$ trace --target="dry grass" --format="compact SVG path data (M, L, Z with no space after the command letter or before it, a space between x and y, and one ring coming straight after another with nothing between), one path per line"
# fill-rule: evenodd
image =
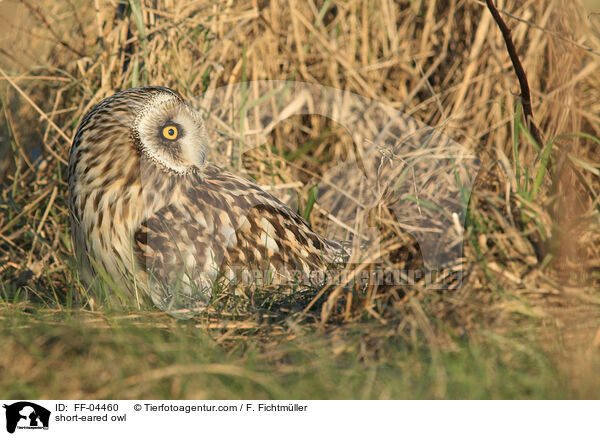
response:
M75 296L80 306L95 310L77 279L69 235L65 177L70 141L80 118L92 105L119 89L150 83L173 87L190 99L208 90L249 80L295 80L347 90L402 111L444 133L477 155L482 163L468 206L464 236L465 277L459 290L440 292L421 286L372 286L363 294L350 299L342 288L323 291L306 312L311 297L300 307L256 307L254 312L232 315L218 313L205 315L196 322L227 349L236 350L236 338L256 336L261 354L270 355L283 338L300 337L299 331L320 329L328 335L324 348L335 347L349 330L358 329L365 338L345 343L366 361L386 347L385 341L425 345L431 358L460 349L461 341L487 331L505 345L513 332L532 329L540 345L570 384L570 397L599 397L600 331L600 173L600 45L597 28L571 0L513 1L497 2L511 28L532 88L534 112L546 144L532 144L520 120L517 83L502 38L483 2L472 0L426 1L359 0L318 2L293 0L277 2L146 1L81 3L20 1L0 3L2 27L8 29L0 42L0 93L3 123L0 138L0 294L6 315L29 305L69 311ZM288 201L297 200L301 211L309 200L310 181L343 160L361 153L343 126L319 116L295 116L277 124L263 147L248 147L242 156L237 126L215 123L213 158L218 164L249 175L264 185L288 187L277 193ZM412 262L420 266L418 248L384 209L370 217L382 236L380 257L351 268L362 270L387 261L403 267ZM315 204L310 220L318 230L328 227L326 195ZM70 391L53 391L72 396L114 395L114 391L77 387ZM441 380L426 396L445 396L448 374L434 365ZM352 134L372 135L367 124L357 124ZM349 176L337 186L343 190L358 183ZM521 350L531 344L526 340L507 347ZM9 341L4 349L16 351L18 343ZM250 88L249 103L260 96ZM0 369L13 365L0 359ZM171 391L172 396L195 396Z

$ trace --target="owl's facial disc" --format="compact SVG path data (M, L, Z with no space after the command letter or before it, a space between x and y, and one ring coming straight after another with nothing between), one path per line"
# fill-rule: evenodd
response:
M178 174L185 174L195 168L201 169L205 164L207 140L204 124L199 114L172 94L160 93L153 97L144 107L136 119L134 128L139 137L143 152L153 161Z

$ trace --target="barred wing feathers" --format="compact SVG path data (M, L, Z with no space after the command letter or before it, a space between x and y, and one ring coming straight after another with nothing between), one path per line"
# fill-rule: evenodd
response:
M160 293L166 297L174 292L173 287L182 289L186 295L200 289L207 296L210 286L220 274L232 279L238 279L241 272L250 273L255 277L265 277L265 273L275 281L291 274L309 275L313 271L323 270L342 262L346 256L341 244L327 239L314 232L305 220L280 201L251 182L213 165L207 165L200 174L188 178L180 198L159 210L141 223L134 236L134 251L138 265L148 273L152 284L151 294L156 294L158 287L164 291Z

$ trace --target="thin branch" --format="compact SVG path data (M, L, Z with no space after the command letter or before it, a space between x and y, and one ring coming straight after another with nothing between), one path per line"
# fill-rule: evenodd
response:
M596 56L600 56L600 52L586 45L574 40L564 36L564 35L557 31L549 29L545 27L541 26L536 23L523 18L513 14L503 9L499 9L500 13L514 20L527 25L528 27L536 29L555 38L568 44L572 45L581 49L591 54ZM474 0L475 3L485 6L486 4L486 0Z
M510 28L505 23L492 0L486 0L487 5L494 19L498 25L501 31L511 60L520 84L522 101L526 124L531 134L541 148L544 144L539 130L534 120L531 99L531 95L526 73L522 65L513 42Z

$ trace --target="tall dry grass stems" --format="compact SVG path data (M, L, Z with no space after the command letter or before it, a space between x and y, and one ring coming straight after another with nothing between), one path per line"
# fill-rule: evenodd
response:
M1 27L5 28L0 47L0 94L2 103L0 235L0 275L5 296L28 292L51 305L68 303L75 295L83 306L90 305L76 279L67 218L65 173L70 141L80 118L94 104L118 90L150 83L176 88L186 97L195 97L209 89L250 80L293 80L340 88L386 104L441 130L481 158L481 167L469 203L464 237L466 274L459 290L438 293L422 287L370 287L365 294L350 298L340 290L327 290L309 305L322 326L336 321L372 318L402 334L417 328L436 340L436 318L465 331L482 323L509 326L517 313L585 332L584 341L598 329L600 296L600 144L600 47L597 30L577 3L567 0L497 2L511 30L532 87L534 112L546 144L533 144L519 118L518 85L500 33L481 0L426 1L359 0L343 1L152 1L132 0L127 3L97 0L93 2L22 0L2 3ZM278 123L265 146L237 157L233 139L225 139L211 156L221 165L251 175L260 183L293 186L302 206L309 200L308 181L355 151L350 135L341 126L319 116L301 116ZM389 247L397 243L388 259L400 265L420 262L414 240L392 225L386 210L372 217ZM326 227L327 215L317 202L310 219L317 230ZM578 316L582 307L592 308L584 321Z

